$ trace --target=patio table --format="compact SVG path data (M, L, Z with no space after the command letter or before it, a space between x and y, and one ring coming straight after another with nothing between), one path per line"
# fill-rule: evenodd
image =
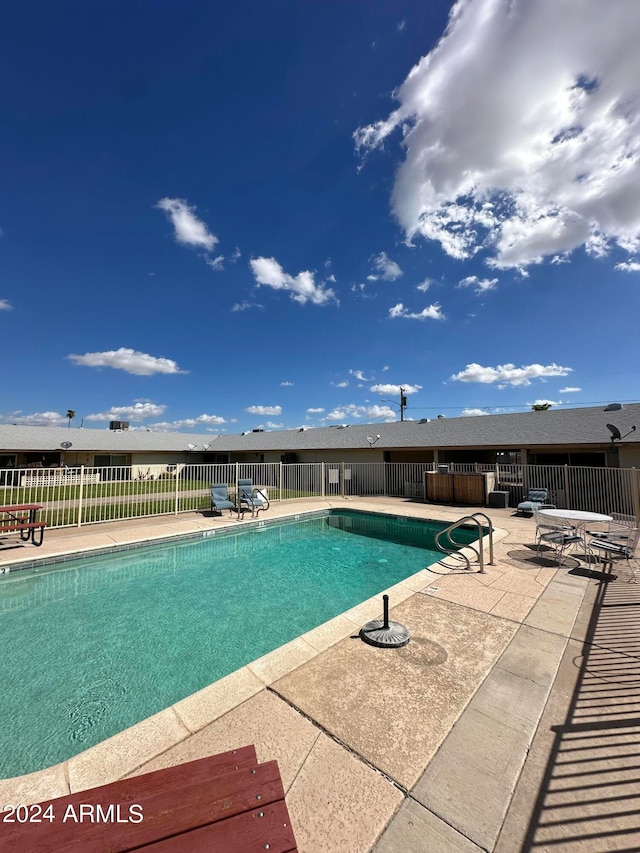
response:
M594 523L607 523L613 521L612 516L604 514L586 511L563 509L540 509L537 514L540 516L568 522L576 530L576 535L580 537L586 549L585 529L586 525Z

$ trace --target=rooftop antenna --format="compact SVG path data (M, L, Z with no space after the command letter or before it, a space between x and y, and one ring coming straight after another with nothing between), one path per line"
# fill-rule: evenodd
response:
M380 435L376 435L375 437L369 436L365 437L370 447L372 448L375 444L381 437Z

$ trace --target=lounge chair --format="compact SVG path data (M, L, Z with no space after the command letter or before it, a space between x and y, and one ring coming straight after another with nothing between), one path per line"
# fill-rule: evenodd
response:
M548 489L530 489L526 499L517 505L517 514L528 512L533 514L534 510L545 508L556 508L551 505L546 503L548 495Z
M251 509L253 517L260 511L269 509L270 504L267 495L265 491L253 486L251 479L238 479L238 485L239 505L241 510L246 509Z
M218 511L222 516L222 509L229 509L230 512L236 509L235 504L229 499L228 488L226 484L211 484L211 509L214 514Z

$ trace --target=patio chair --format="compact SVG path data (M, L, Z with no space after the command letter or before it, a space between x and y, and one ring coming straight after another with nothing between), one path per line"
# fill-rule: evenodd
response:
M632 566L630 561L636 559L636 552L640 538L640 528L629 528L628 536L624 539L616 540L601 538L594 538L587 542L587 551L595 556L600 562L600 555L602 555L602 561L605 566L610 565L613 569L613 561L614 557L624 557L633 577L629 580L637 583L640 570Z
M561 530L571 532L575 529L565 521L560 519L554 519L543 516L539 514L540 509L555 509L556 507L550 504L542 504L540 507L533 509L532 514L536 524L535 541L538 545L540 537L546 533L552 533Z
M214 514L217 512L222 515L222 509L230 509L230 515L232 511L236 509L235 504L229 499L228 488L226 484L211 484L211 509Z
M262 511L269 509L270 504L267 496L266 491L253 486L251 479L238 479L238 488L239 506L241 510L250 508L253 516Z
M586 531L589 535L599 540L624 541L628 539L631 531L637 526L637 521L636 516L613 512L611 514L612 521L603 529L595 529Z
M517 505L517 515L526 512L533 514L534 509L547 508L555 508L555 506L546 503L548 495L548 490L543 488L538 488L536 489L530 489L526 499Z
M552 548L557 558L559 567L561 564L562 558L567 547L573 544L584 543L583 538L571 527L565 524L560 520L556 523L551 519L544 519L537 528L536 532L537 540L537 551L539 555L540 547L543 542Z

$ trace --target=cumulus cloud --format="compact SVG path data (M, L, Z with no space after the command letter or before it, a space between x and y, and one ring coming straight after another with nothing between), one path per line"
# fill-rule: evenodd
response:
M286 381L282 381L280 384L281 387L290 387L294 385L294 383L290 381L284 380Z
M245 411L251 414L264 415L279 415L283 412L281 406L265 406L258 405L254 406L251 406L245 409Z
M34 426L57 426L68 425L68 419L63 415L57 412L50 411L33 413L25 415L18 411L1 416L0 422L12 424Z
M176 420L169 422L158 422L146 425L145 428L151 431L167 431L178 430L186 428L190 430L199 429L204 426L207 432L218 432L211 427L218 426L225 423L235 423L236 419L225 420L222 416L203 414L196 417Z
M156 373L167 374L183 374L188 372L179 368L176 362L170 359L156 357L128 348L121 347L117 350L100 352L86 353L82 355L72 354L67 357L76 364L91 367L109 367L137 375L151 375Z
M325 408L319 407L315 408L310 408L306 409L306 413L311 414L325 413Z
M177 242L191 246L204 248L210 250L218 243L218 239L209 232L207 225L198 218L195 213L196 208L188 204L186 200L165 197L158 202L156 206L167 214L174 228L174 235Z
M581 392L583 388L575 387L566 387L561 389L560 388L559 393L570 393Z
M433 279L427 278L415 287L418 291L425 292L430 288L433 283Z
M640 101L637 82L640 77L640 4L621 0L608 0L604 14L601 0L458 0L452 7L446 32L434 49L420 60L394 94L399 107L379 122L358 129L353 137L362 153L381 146L399 128L404 158L396 174L392 197L392 209L410 241L418 236L439 242L446 254L461 260L487 250L487 263L494 268L519 268L584 247L591 255L603 257L616 244L632 254L640 247Z
M13 306L10 303L7 299L2 298L1 300L0 298L0 310L11 310Z
M405 384L377 384L370 387L371 392L376 393L392 395L398 395L401 393L401 389L408 395L415 393L421 390L423 386L419 385Z
M490 413L482 409L476 408L466 408L461 411L461 417L482 416L487 415Z
M369 418L382 419L386 421L395 421L397 417L396 413L389 406L348 404L334 409L321 420L326 421L344 421L353 418L359 419L364 418Z
M451 381L474 382L486 384L498 383L499 388L510 386L530 385L532 380L538 378L542 379L550 377L567 376L573 369L553 364L545 366L538 364L525 365L518 368L513 364L506 364L495 367L485 367L476 363L467 364L465 369L451 376Z
M479 279L478 276L473 275L460 280L457 286L458 288L473 287L476 295L480 295L490 290L494 290L498 282L498 278L488 279Z
M140 401L128 406L115 406L104 412L88 414L84 419L88 421L107 421L116 420L141 421L151 417L160 417L166 410L166 405L158 405L148 401Z
M395 261L391 260L385 252L381 252L380 254L372 258L372 263L376 272L367 276L367 280L372 281L382 280L393 281L402 276L403 272L399 265Z
M333 301L338 302L334 291L326 286L324 282L316 283L314 277L314 273L310 271L303 271L294 277L284 271L282 267L274 258L259 257L249 261L250 265L257 284L268 286L276 290L288 291L292 299L301 304L309 302L316 305L323 305Z
M441 310L441 304L435 303L425 308L420 312L410 312L401 302L389 309L388 318L402 318L422 320L429 319L444 320L445 316Z
M345 380L334 384L336 385L334 386L338 388L343 388L348 387L349 383L349 382Z
M630 261L622 262L616 264L615 269L622 271L629 272L640 272L640 262L634 261L628 260Z

